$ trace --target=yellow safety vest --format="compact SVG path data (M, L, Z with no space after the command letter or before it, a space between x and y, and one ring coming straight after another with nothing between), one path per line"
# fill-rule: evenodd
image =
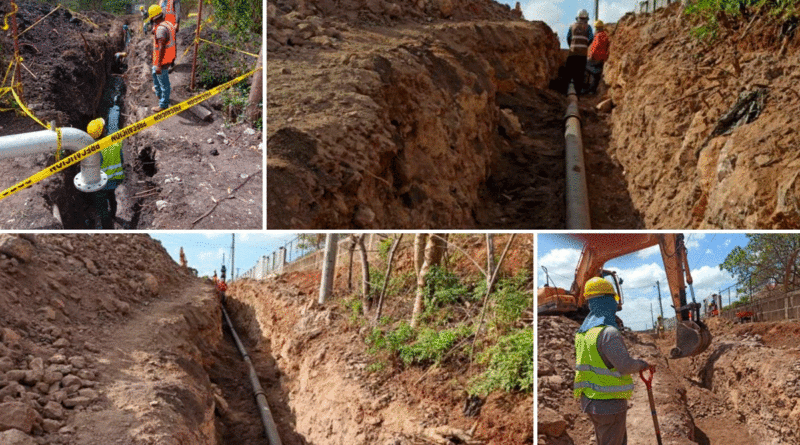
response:
M124 180L124 168L121 154L122 146L122 142L119 142L108 147L102 150L102 159L101 170L107 174L109 186L115 187Z
M599 326L582 333L577 333L575 338L576 360L576 371L574 385L574 398L580 398L581 394L585 394L589 399L630 399L633 391L633 378L629 375L624 375L613 369L609 369L603 361L597 348L597 340L601 332L607 326Z

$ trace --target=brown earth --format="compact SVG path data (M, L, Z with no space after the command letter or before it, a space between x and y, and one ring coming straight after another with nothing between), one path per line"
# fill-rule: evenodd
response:
M376 358L367 352L365 338L372 327L352 321L351 309L344 306L343 299L349 295L346 289L346 270L340 269L337 275L334 298L322 306L315 303L319 291L320 271L296 272L270 277L263 281L241 280L230 285L229 306L241 331L254 342L254 350L271 355L281 371L272 378L285 392L292 415L291 423L308 444L398 444L461 443L423 439L428 434L450 428L466 432L476 428L471 440L483 444L517 444L532 443L532 394L495 392L488 396L478 418L466 417L463 412L468 380L478 371L475 366L465 373L466 363L460 358L447 361L431 369L390 363L382 372L369 371ZM520 237L512 248L514 259L504 269L508 273L531 266L531 238ZM411 313L413 294L409 297L387 296L384 315L393 319ZM410 248L398 251L393 275L402 276L414 267ZM468 269L467 259L453 260L453 267ZM482 246L476 241L474 247L466 250L477 257ZM503 236L496 243L504 246Z
M21 431L30 444L201 444L264 443L263 432L242 361L227 335L223 337L220 306L209 281L198 279L191 270L177 265L158 242L145 235L21 235L0 236L0 283L0 405L0 443ZM268 357L258 353L252 355L264 382L272 371ZM284 414L286 407L274 394L280 390L266 385L273 411ZM279 418L278 425L283 437L292 437L291 427Z
M293 2L268 2L268 201L268 228L384 228L553 227L563 223L563 214L554 213L563 199L563 171L563 137L558 137L564 99L546 89L561 60L555 35L544 23L520 21L509 8L489 0L462 2L455 9L449 0L388 2L373 0L350 2L349 16L325 1Z
M210 229L219 228L262 229L263 151L262 133L242 124L225 126L220 97L205 102L212 114L212 122L202 121L186 112L141 132L123 143L126 179L117 192L119 208L115 227L129 229ZM104 90L113 77L123 79L128 89L123 99L121 128L145 117L156 103L149 67L150 38L142 35L140 18L136 16L117 16L93 11L84 12L99 28L77 19L62 8L20 37L21 53L32 75L23 69L24 99L36 116L46 122L55 120L57 125L85 129L89 121L97 116ZM91 197L75 190L71 178L80 170L75 166L5 199L0 204L0 227L7 229L95 229L99 224ZM9 187L52 164L53 155L8 159L0 169L0 174L5 178L0 187ZM171 77L173 105L197 94L188 90L191 53L179 60ZM29 118L4 111L0 116L0 136L44 129ZM22 0L17 17L21 31L52 10L52 5ZM182 52L192 40L194 23L180 29L178 51ZM8 32L0 35L4 60L12 57L7 48L14 48ZM210 57L211 64L232 65L239 58L228 55L223 58ZM122 29L125 22L135 33L126 49ZM114 54L124 51L129 55L121 63L115 63ZM231 44L225 33L214 33L219 42ZM0 7L0 13L8 12L5 1Z
M708 324L714 338L708 350L696 357L672 360L666 358L674 344L674 332L668 332L664 338L654 340L650 333L626 333L626 342L633 356L656 364L657 368L653 383L658 418L665 443L734 444L794 444L800 413L793 390L800 375L800 351L791 339L800 327L797 323L756 323L737 327L719 318L711 318ZM540 317L538 361L539 371L539 443L552 444L591 443L594 434L592 425L573 400L571 387L574 374L574 333L578 326L577 322L561 317ZM632 443L655 443L653 427L643 383L634 378L636 386L628 415L628 435Z
M681 2L653 14L625 15L611 34L613 45L605 76L615 107L608 121L611 131L607 153L618 165L634 207L642 216L645 227L656 229L677 228L755 228L776 229L797 228L800 221L795 188L800 167L793 147L797 145L797 110L800 103L795 87L800 71L796 62L800 38L791 25L774 14L751 10L741 19L722 21L718 43L702 43L689 34L695 25L683 13ZM722 125L722 119L743 93L766 90L765 106L749 122L738 126Z

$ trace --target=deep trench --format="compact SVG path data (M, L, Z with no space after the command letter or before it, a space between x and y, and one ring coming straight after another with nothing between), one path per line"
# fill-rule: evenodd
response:
M87 193L77 190L73 182L75 175L81 171L78 163L64 170L52 187L47 187L44 198L48 205L52 206L54 216L59 219L64 229L73 230L93 230L101 228L100 216L92 193ZM125 125L124 102L126 87L124 76L128 67L123 58L117 58L111 55L112 60L108 60L109 53L105 53L104 58L98 65L108 67L105 73L105 81L101 89L102 93L101 99L94 115L106 119L106 129L104 136L114 132ZM119 111L114 113L118 122L112 123L109 114L111 108L116 105ZM122 47L116 48L115 52L125 50L124 42ZM55 157L50 157L49 164L55 163ZM65 157L73 153L64 153ZM135 219L139 218L134 214Z

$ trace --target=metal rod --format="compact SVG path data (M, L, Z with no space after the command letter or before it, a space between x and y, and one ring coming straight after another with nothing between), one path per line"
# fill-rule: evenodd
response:
M12 10L15 12L11 14L11 22L14 50L15 64L16 62L15 73L15 81L19 84L18 93L21 98L23 95L23 89L20 65L21 65L19 53L18 34L18 29L17 25L16 14L18 11L18 7L14 0L12 0L11 3ZM16 87L12 83L11 87Z
M223 303L222 310L226 323L229 328L237 348L248 366L249 378L252 386L264 429L270 445L282 445L276 426L267 402L266 395L261 385L257 374L250 358L244 346L241 342L234 328L230 318Z
M202 8L203 0L199 0L199 4L198 17L196 31L195 39L195 43L192 66L190 89L193 90L195 89L195 83L196 73L197 59L199 40L199 35L201 24L202 12Z
M566 132L565 130L566 147L565 151L566 165L566 229L591 229L588 199L588 191L586 181L582 139L581 132L581 122L576 94L574 86L571 82L568 89L569 102L565 118Z

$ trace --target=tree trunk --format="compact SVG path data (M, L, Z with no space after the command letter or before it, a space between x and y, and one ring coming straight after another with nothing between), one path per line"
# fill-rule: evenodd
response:
M372 301L370 293L370 278L368 256L367 250L364 241L365 234L362 234L357 237L357 241L361 255L362 269L362 293L363 311L364 315L368 314L371 308Z
M376 312L375 319L376 325L381 316L383 303L385 295L391 275L393 263L393 259L395 255L397 249L403 237L403 234L400 234L398 238L393 243L390 250L388 260L387 269L382 289L378 300L378 304Z
M416 328L419 324L419 318L424 310L424 299L427 275L430 267L440 263L443 255L446 242L442 239L436 236L426 236L427 240L425 244L424 259L417 275L417 288L411 322L410 324L412 328ZM417 239L415 242L415 249L421 248L421 240ZM420 255L418 251L415 254L415 258L419 258Z
M348 247L348 251L349 259L347 284L348 292L352 292L352 288L353 288L352 284L353 262L354 251L356 244L356 235L352 234L349 237L350 243Z
M487 232L486 236L487 254L487 269L486 278L487 290L493 286L492 280L492 276L495 268L494 251L493 234Z
M258 105L262 101L263 85L263 70L258 70L258 68L262 68L263 52L263 42L258 57L257 70L253 75L251 83L251 88L245 113L246 120L251 124L255 123L261 114L261 110Z

